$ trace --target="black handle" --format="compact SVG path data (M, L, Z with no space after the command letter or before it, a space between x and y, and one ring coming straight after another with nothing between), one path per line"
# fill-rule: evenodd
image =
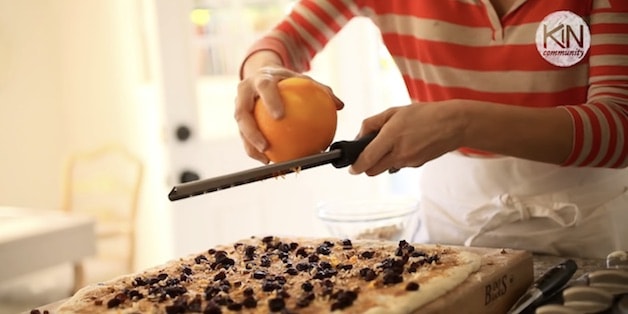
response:
M535 283L536 287L542 291L544 296L547 296L552 294L564 286L570 279L576 271L578 267L575 261L571 259L569 259L555 266L542 275Z
M333 143L330 147L330 151L333 150L338 149L342 152L340 157L332 161L332 165L337 168L340 168L348 166L354 163L357 159L360 154L365 148L376 136L378 132L374 132L367 135L357 140L351 141L341 141Z

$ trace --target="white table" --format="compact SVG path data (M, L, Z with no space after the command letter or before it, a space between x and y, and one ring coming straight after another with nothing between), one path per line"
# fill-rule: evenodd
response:
M0 207L0 282L36 271L68 262L77 261L85 257L95 254L96 246L94 227L95 222L92 218L71 215L60 211L44 210L38 210L15 207Z

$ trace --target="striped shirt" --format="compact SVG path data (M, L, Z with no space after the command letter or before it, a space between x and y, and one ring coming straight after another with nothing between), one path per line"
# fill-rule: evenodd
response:
M380 30L384 43L398 66L413 102L428 102L452 99L468 99L531 107L561 107L568 111L573 121L574 131L572 151L562 166L624 168L628 165L628 0L526 0L517 2L517 6L500 18L488 0L304 0L297 3L289 16L253 45L250 52L267 49L277 52L286 66L300 72L308 70L312 59L340 29L354 17L358 16L370 18ZM551 13L567 10L583 18L590 30L590 48L582 60L571 66L556 66L545 60L537 48L536 33L544 18ZM474 150L462 148L463 153L473 154ZM554 37L560 39L559 32Z

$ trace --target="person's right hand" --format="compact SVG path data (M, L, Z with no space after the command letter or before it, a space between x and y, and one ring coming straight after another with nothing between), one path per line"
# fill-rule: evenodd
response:
M281 119L284 114L284 106L276 84L282 80L291 77L303 77L311 79L307 76L279 66L264 66L252 72L238 84L237 95L235 102L235 110L234 117L237 122L239 130L247 155L266 164L269 163L269 159L264 155L264 151L268 148L268 143L260 131L253 115L253 109L258 98L261 98L272 116L276 119ZM340 110L344 105L333 93L329 87L322 84L318 83L328 89L330 93L335 99L337 109Z

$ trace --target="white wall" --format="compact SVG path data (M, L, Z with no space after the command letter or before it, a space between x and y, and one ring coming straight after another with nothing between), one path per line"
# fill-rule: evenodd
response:
M59 75L61 71L59 62L60 46L58 42L59 30L51 25L56 25L58 18L53 14L49 14L52 8L51 1L31 0L20 1L0 0L0 204L19 205L47 208L58 206L60 197L60 172L57 167L62 161L65 148L62 118L62 104L60 100L60 84Z
M0 205L22 206L56 210L61 207L62 175L65 160L74 152L93 148L108 142L119 142L127 145L146 162L146 174L140 209L139 268L155 264L170 256L171 248L166 244L169 236L164 205L167 194L163 177L163 154L160 150L160 111L151 86L146 82L138 22L141 0L0 0L0 141Z

